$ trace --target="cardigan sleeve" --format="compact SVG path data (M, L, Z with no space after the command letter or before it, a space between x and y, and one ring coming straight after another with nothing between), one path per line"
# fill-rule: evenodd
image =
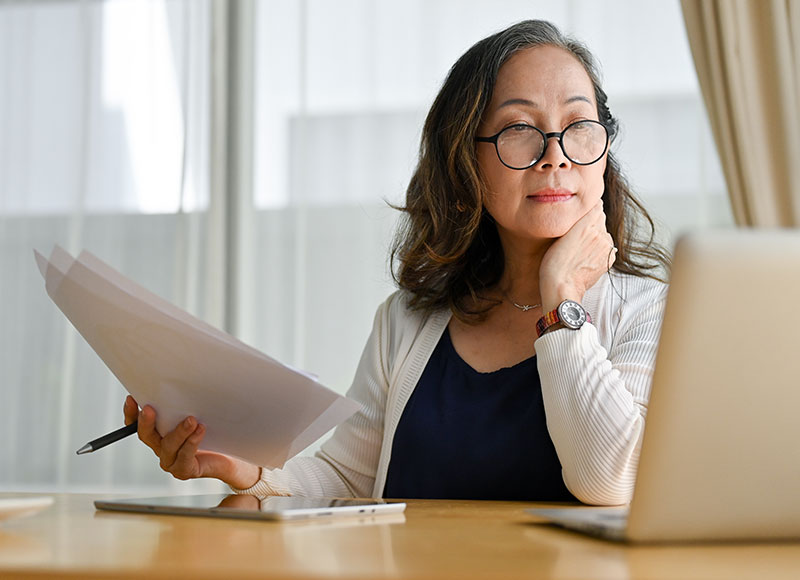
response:
M360 410L336 428L333 434L313 457L296 457L289 460L282 469L261 469L261 478L253 487L233 492L259 495L285 495L339 497L369 497L373 491L376 471L381 449L388 384L386 365L387 327L390 305L394 299L395 294L377 309L372 330L361 357L352 385L347 393L348 397L360 404Z
M604 347L596 326L587 323L577 331L562 329L546 333L535 344L548 429L562 466L563 479L568 488L581 502L600 505L614 505L628 503L632 495L666 295L666 285L645 279L633 280L617 307L609 307L609 300L600 301L606 305L596 317L607 316L606 325L613 319L613 340Z

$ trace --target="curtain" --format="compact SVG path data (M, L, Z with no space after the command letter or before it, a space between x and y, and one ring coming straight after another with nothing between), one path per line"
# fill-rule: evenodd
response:
M681 0L688 35L699 79L722 164L737 224L751 226L800 226L800 3L793 0Z
M209 180L209 2L196 0L100 1L61 1L0 4L0 412L0 489L136 489L174 486L173 479L159 470L152 453L132 437L92 455L76 456L75 450L85 442L121 426L124 389L46 295L42 279L33 261L33 248L48 254L55 243L75 254L85 248L151 290L213 323L222 323L218 286L219 268L210 258L218 238L209 234L212 208Z

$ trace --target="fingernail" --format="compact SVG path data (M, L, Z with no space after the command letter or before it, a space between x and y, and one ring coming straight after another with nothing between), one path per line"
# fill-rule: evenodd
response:
M193 426L193 422L191 417L187 417L184 422L184 426L187 428L192 428Z

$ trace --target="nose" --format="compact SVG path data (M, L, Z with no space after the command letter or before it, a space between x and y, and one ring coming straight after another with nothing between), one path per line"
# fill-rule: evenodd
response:
M564 154L561 144L561 133L548 133L546 136L545 149L540 159L533 167L540 170L549 170L554 168L565 169L571 168L572 163Z

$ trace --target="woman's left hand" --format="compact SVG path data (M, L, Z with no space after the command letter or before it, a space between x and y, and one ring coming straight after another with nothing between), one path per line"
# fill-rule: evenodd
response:
M540 267L539 277L543 311L548 312L554 309L564 300L569 299L580 303L587 289L594 285L612 266L616 257L616 249L612 238L606 228L606 217L600 200L561 237L554 242L544 255Z

